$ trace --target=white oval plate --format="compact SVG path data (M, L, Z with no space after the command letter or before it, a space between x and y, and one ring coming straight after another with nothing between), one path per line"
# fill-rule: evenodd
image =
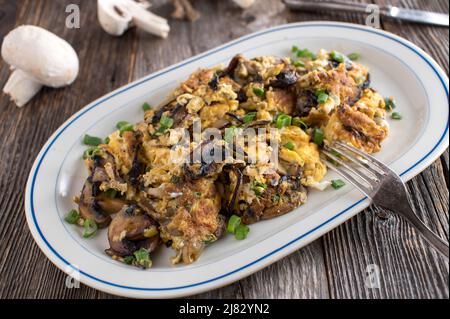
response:
M117 90L83 108L63 124L44 145L31 170L26 189L26 216L30 230L40 248L55 265L67 273L78 275L82 283L109 293L132 297L177 297L198 293L225 285L249 275L291 253L326 233L367 207L370 202L349 185L337 191L311 192L307 204L286 215L252 225L248 239L238 242L231 236L227 236L207 248L199 260L191 265L170 266L168 259L174 253L169 249L163 248L153 256L154 268L142 270L113 261L103 251L108 247L105 229L88 241L81 237L79 228L66 224L63 219L66 212L75 207L72 201L73 195L78 195L87 173L80 157L85 148L80 141L85 132L97 136L105 136L114 130L114 124L120 120L136 122L143 118L142 104L145 100L156 106L183 79L200 67L208 67L227 62L238 52L250 57L265 55L288 56L293 44L313 50L321 48L332 49L346 53L359 52L363 63L371 67L372 85L385 96L395 96L399 111L404 115L401 121L391 121L391 133L378 157L387 163L407 181L431 164L448 147L448 78L432 58L412 43L392 34L358 25L338 23L313 22L284 25L249 35L155 73Z

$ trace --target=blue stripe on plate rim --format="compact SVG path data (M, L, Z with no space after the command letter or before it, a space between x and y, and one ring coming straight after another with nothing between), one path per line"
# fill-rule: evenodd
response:
M268 253L254 261L227 273L201 282L177 287L159 288L152 288L134 287L122 285L106 281L91 275L81 270L74 268L73 265L63 258L49 243L42 232L37 222L34 207L34 189L36 178L43 160L50 148L62 133L68 127L84 114L90 110L115 96L161 75L179 68L183 66L237 44L246 40L270 33L286 29L312 27L332 27L350 29L376 34L395 41L414 52L428 64L439 78L448 98L449 92L445 80L430 60L418 50L416 46L401 38L386 32L372 29L362 26L343 23L322 22L314 23L297 23L289 24L273 28L245 36L238 40L233 41L226 45L197 56L187 60L183 63L156 73L136 83L100 100L79 114L64 126L47 146L37 164L32 177L30 195L30 205L33 223L42 239L47 246L53 253L57 257L68 266L72 267L78 271L83 275L100 283L119 288L143 291L163 291L184 289L202 285L227 277L253 265L263 260L311 234L363 202L368 198L366 196L344 210L335 215L326 221L278 248ZM448 118L445 130L437 143L428 153L412 166L400 174L402 176L406 174L430 156L440 145L444 140L449 128Z

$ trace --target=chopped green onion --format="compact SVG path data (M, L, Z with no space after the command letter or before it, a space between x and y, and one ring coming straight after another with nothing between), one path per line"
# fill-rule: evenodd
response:
M349 59L353 61L355 61L359 59L360 58L360 54L358 53L350 53L348 56Z
M316 58L316 55L309 50L307 49L296 50L298 51L296 53L297 57L309 58L313 60Z
M298 61L293 61L292 64L296 67L305 67L305 65L302 61L296 60Z
M126 121L120 121L116 124L116 128L120 130L122 126L129 125L130 123Z
M291 51L292 53L296 53L299 49L295 44L293 47L292 45Z
M135 257L133 256L127 256L123 258L123 262L126 264L130 265L133 264L134 260L135 262Z
M237 132L237 128L235 126L231 126L231 127L225 129L224 140L228 143L230 144L233 143L234 136L235 136Z
M345 56L341 53L336 51L332 51L330 55L333 60L337 62L342 63L345 61Z
M99 154L100 150L98 147L92 147L90 148L89 148L83 152L83 159L92 158L94 156Z
M200 192L195 192L195 194L197 197L201 197L202 195L202 193Z
M250 230L248 226L244 224L240 224L236 229L235 234L235 238L238 240L242 240L246 239L247 235L248 235L249 231Z
M396 103L394 98L392 97L390 97L385 99L385 109L390 112L394 109L396 108Z
M280 195L276 194L272 196L272 202L277 203L280 201Z
M253 89L253 93L259 97L263 98L265 96L265 92L264 88L254 87Z
M242 120L245 124L253 121L257 114L257 112L250 112L246 114L242 119Z
M227 231L234 234L236 229L240 224L241 223L241 219L240 217L236 215L232 215L229 220L227 226Z
M299 117L296 117L292 118L292 125L301 127L301 128L305 130L308 129L308 125L300 118Z
M329 96L325 91L319 91L315 93L316 97L317 97L317 101L319 104L323 104L324 103L328 100Z
M252 190L254 191L257 196L261 196L267 188L267 185L258 181L254 181L252 186Z
M86 134L83 139L83 143L87 145L93 146L97 146L103 142L101 138L93 136Z
M105 144L109 144L110 140L109 136L105 138Z
M67 223L72 224L76 224L80 217L80 216L77 210L73 209L72 208L66 215L64 219Z
M162 116L160 120L160 124L161 126L166 128L167 129L171 128L173 126L173 122L174 122L172 118L166 116Z
M292 122L292 117L288 115L284 114L279 114L276 120L276 128L280 129L287 126L290 126Z
M292 150L290 151L294 150L295 146L290 140L289 142L283 145L283 147L285 147L287 149Z
M402 119L402 115L398 112L394 112L391 114L391 118L395 120L400 120Z
M97 224L91 219L87 219L84 221L83 228L83 237L85 238L89 238L93 236L96 232L98 228Z
M148 111L149 110L152 108L150 104L146 102L145 102L142 107L144 111Z
M169 117L165 116L162 116L160 120L160 127L155 133L156 136L159 136L165 132L165 131L173 126L173 119Z
M121 126L121 128L119 129L119 133L121 137L122 136L124 132L129 131L133 131L134 127L132 124L128 124Z
M263 194L265 190L264 188L259 186L255 186L253 189L256 195L258 196L262 196L262 194Z
M335 189L337 189L341 188L346 185L345 182L340 179L336 180L334 180L331 182L331 186Z
M110 198L115 198L117 195L117 190L111 188L109 189L105 192L105 195Z
M321 146L323 143L324 139L324 135L323 131L319 128L314 128L313 133L313 142L318 145Z
M137 263L144 268L150 268L152 264L152 262L150 259L150 255L147 249L143 248L140 248L140 249L136 251L133 253Z

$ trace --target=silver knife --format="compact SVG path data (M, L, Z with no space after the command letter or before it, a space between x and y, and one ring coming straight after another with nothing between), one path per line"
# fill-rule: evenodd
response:
M449 15L445 14L425 11L401 8L388 5L390 6L380 6L380 15L385 17L420 23L442 26L449 26ZM283 0L287 7L294 10L315 11L331 11L329 10L367 13L366 12L368 4L339 1L322 1L318 2L310 1L288 0Z

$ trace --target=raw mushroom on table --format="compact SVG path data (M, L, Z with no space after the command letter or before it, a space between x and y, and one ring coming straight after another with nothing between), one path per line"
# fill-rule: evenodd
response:
M77 78L79 67L79 62L77 54L70 44L61 38L50 32L40 27L29 25L24 25L18 27L10 32L4 39L1 49L2 58L11 66L12 72L10 77L3 88L3 92L9 95L11 99L16 105L20 107L24 105L40 90L42 86L47 86L56 88L65 86L70 84Z
M120 36L126 32L130 27L135 26L147 32L163 38L167 37L170 30L167 20L154 14L147 10L150 6L149 1L121 0L97 0L98 19L103 29L108 33L115 36Z
M200 17L200 12L196 10L192 4L187 0L172 0L174 8L171 17L177 19L182 19L186 18L190 21L197 21ZM255 0L233 0L233 2L241 8L246 9L252 6L255 2Z

